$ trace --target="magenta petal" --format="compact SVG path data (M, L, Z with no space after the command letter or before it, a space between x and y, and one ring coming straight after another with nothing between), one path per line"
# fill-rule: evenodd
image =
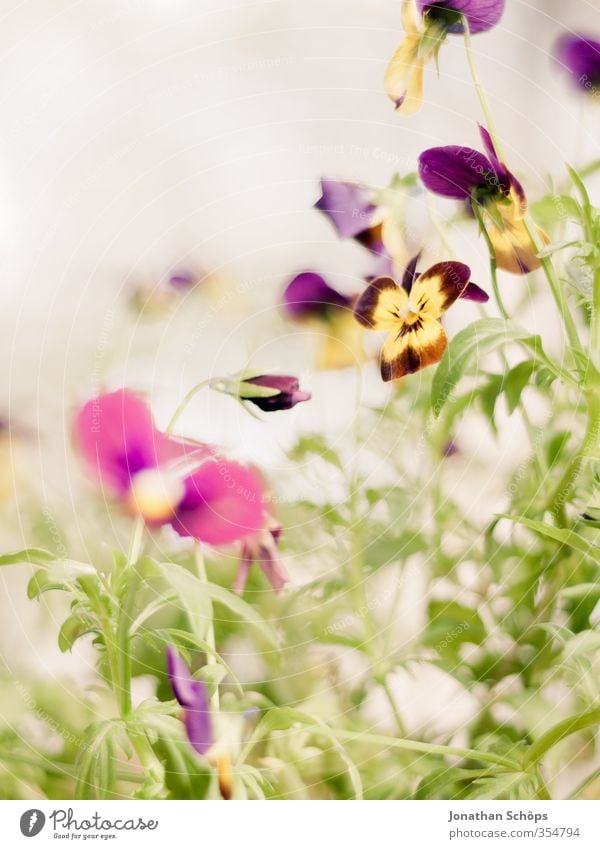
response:
M145 469L156 468L159 463L158 457L164 449L165 437L155 429L150 411L146 403L135 394L125 389L101 395L87 402L78 412L75 422L75 439L87 463L104 485L120 495L127 493L132 475Z
M489 188L495 179L494 170L489 160L482 154L471 148L453 145L427 149L420 155L418 168L420 178L427 189L436 194L455 199L468 199L474 189L480 187Z
M325 213L336 229L339 236L343 237L354 237L366 230L371 226L377 208L371 201L370 192L362 186L355 183L323 179L321 181L322 196L315 204L316 208Z
M189 536L212 545L221 545L244 539L262 529L264 522L264 488L262 480L256 472L239 464L217 458L207 460L185 480L185 494L171 522L176 532L183 536Z
M505 0L438 0L438 2L428 2L428 0L418 0L420 10L423 14L427 12L431 18L444 20L444 12L452 10L462 13L468 20L470 31L475 34L489 30L499 22L504 12ZM447 25L447 31L453 33L460 33L464 30L461 23Z
M257 561L275 593L280 594L290 579L289 574L276 552L271 553L265 552L263 558Z
M555 45L554 52L556 58L567 70L575 84L584 90L590 91L595 87L600 85L600 42L581 34L566 34L559 38Z

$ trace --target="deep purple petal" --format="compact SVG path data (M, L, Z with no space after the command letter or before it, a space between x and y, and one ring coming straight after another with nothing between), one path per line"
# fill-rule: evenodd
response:
M443 22L447 20L446 13L453 10L464 14L468 20L470 32L474 34L489 30L499 22L504 12L505 0L439 0L432 2L428 0L418 0L418 4L422 14L427 13L429 18L439 20ZM454 33L460 33L464 30L462 24L449 21L446 26L446 31Z
M370 228L377 208L372 202L370 192L362 186L355 183L323 179L321 181L322 197L315 203L315 207L326 214L333 224L338 234L342 237L353 237Z
M405 291L409 294L414 281L418 276L417 267L421 257L421 252L420 252L410 260L405 269L401 284Z
M453 145L427 149L419 156L419 175L426 188L436 194L455 199L469 199L473 190L490 188L493 190L496 180L492 163L482 154L471 148Z
M284 309L291 318L298 319L313 317L326 317L330 311L342 308L351 308L353 299L337 291L328 285L322 276L314 272L306 271L295 276L287 285L284 291L282 300Z
M254 404L265 412L290 409L298 403L310 400L310 393L299 390L299 382L296 377L280 375L263 375L244 380L244 384L251 384L268 387L278 391L277 395L265 397L246 395L242 386L239 397Z
M591 91L595 87L600 85L600 42L581 34L572 35L567 33L558 39L554 49L554 53L558 61L566 68L575 84L584 90Z
M466 287L462 292L459 297L466 300L470 300L475 302L482 303L489 301L489 295L481 288L472 282L469 282Z

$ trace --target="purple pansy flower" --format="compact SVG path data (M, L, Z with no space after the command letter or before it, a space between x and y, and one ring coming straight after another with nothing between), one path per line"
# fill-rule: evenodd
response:
M251 402L265 412L290 409L298 403L310 400L312 394L300 390L298 378L291 376L266 374L244 379L240 384L238 397L242 400ZM256 395L252 387L263 387L268 390L272 390L272 394L266 395Z
M557 59L566 69L577 86L586 91L596 94L595 90L600 84L600 42L581 34L565 34L556 41L554 52Z
M468 200L475 210L479 209L484 219L484 225L495 252L495 259L498 267L516 274L525 274L539 267L540 262L526 224L523 219L527 211L527 200L522 186L498 156L491 138L486 129L480 128L485 154L471 148L454 145L432 148L425 151L419 156L419 175L426 188L438 195L459 200ZM539 242L548 242L548 236L538 227Z
M293 277L285 288L282 301L284 310L290 318L297 320L312 318L326 319L341 310L352 310L354 297L342 294L329 285L321 275L315 272L305 271Z
M205 754L214 743L207 688L205 683L194 678L186 664L174 648L169 646L167 650L167 675L174 695L179 704L184 708L184 722L188 739L193 748L201 755Z
M353 238L367 230L374 224L377 211L377 206L372 202L371 193L368 189L357 183L332 180L321 178L321 185L322 195L314 206L324 213L331 221L340 237L345 238Z

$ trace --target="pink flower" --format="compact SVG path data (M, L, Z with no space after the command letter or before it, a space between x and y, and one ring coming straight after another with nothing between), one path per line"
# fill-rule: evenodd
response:
M264 484L259 474L247 467L216 456L205 461L185 479L183 496L170 522L178 534L194 538L212 545L223 545L253 536L264 527Z

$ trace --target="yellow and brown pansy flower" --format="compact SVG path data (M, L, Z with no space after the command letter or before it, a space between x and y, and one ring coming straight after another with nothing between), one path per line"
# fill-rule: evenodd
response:
M447 346L447 337L440 321L441 316L469 287L470 268L461 262L447 261L436 264L420 275L411 267L400 286L390 277L380 277L373 281L358 299L354 309L354 316L360 324L369 329L377 331L387 331L389 335L383 346L380 358L381 374L384 381L394 380L440 361Z

